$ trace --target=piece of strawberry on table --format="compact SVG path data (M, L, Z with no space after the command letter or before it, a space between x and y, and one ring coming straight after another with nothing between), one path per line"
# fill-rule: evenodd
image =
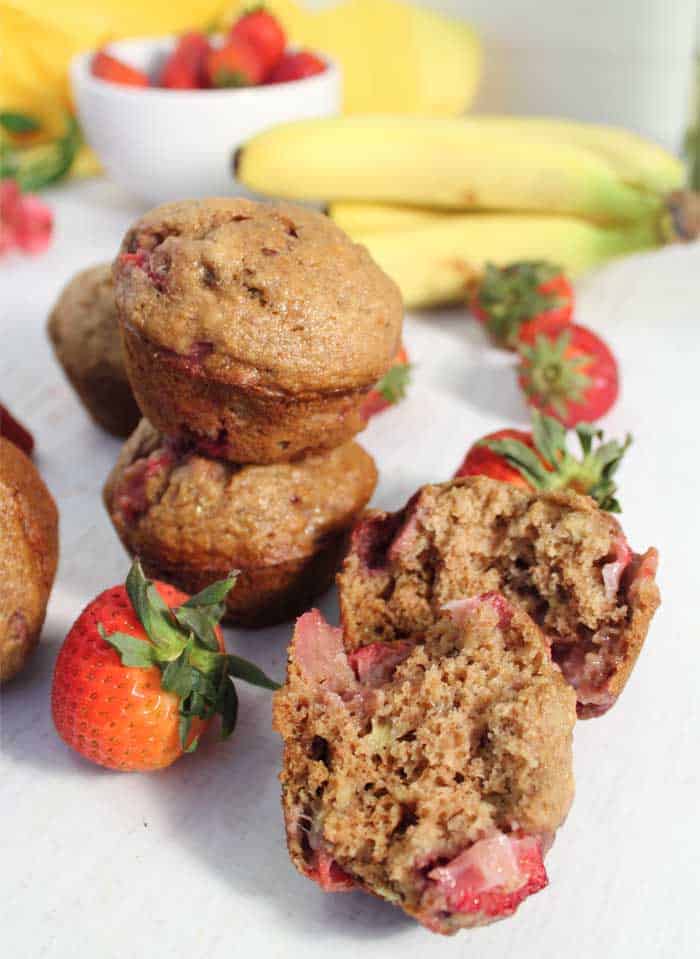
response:
M233 676L271 690L278 686L253 664L226 653L219 622L225 610L225 599L238 574L213 584L191 598L168 584L147 580L137 559L131 568L125 585L106 590L87 606L69 632L56 660L52 690L52 713L56 730L65 743L90 761L119 771L150 771L168 767L185 752L192 752L215 714L221 717L222 739L230 735L236 723L238 701Z
M561 324L570 322L574 300L573 288L559 266L543 261L521 261L502 267L487 263L483 276L470 298L469 305L473 314L484 326L496 343L507 348L516 349L520 328L533 321Z
M280 21L272 14L262 6L243 14L232 26L228 37L242 40L255 49L266 77L283 57L286 45L286 36Z
M223 45L209 51L206 61L206 74L208 84L213 87L240 87L255 86L261 84L265 76L265 69L256 49L246 40L240 37L229 36Z
M282 83L301 79L322 73L326 70L326 63L310 51L299 51L295 53L286 53L266 78L266 83Z
M200 32L192 31L180 37L173 51L166 60L160 76L159 83L161 87L173 89L195 89L207 87L208 83L206 68L206 61L211 49L207 36Z
M4 405L0 403L0 435L15 445L27 455L31 457L34 447L34 439L30 432L17 420L14 417Z
M394 405L404 398L410 381L411 367L406 349L402 345L388 371L366 395L360 408L360 414L366 422L373 416Z
M109 82L128 86L149 87L149 78L145 73L127 64L103 50L99 50L92 58L91 71L94 76Z
M490 434L473 444L455 476L483 475L518 486L535 490L553 490L567 488L592 497L601 508L609 512L621 512L614 476L632 439L629 434L622 444L616 440L604 440L604 432L587 423L578 424L575 431L581 450L581 457L576 457L568 450L566 430L559 421L533 410L531 433L515 430L504 430Z
M518 372L519 383L528 404L559 420L567 427L572 427L581 422L591 422L600 418L612 408L619 393L619 373L616 359L605 342L588 328L574 324L554 324L539 325L535 323L520 331L518 346L520 357Z

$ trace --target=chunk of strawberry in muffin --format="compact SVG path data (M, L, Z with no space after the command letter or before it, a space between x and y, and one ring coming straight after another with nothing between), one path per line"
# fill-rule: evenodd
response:
M329 625L315 609L298 619L290 650L286 685L275 696L274 723L286 743L281 777L288 847L294 866L328 892L360 888L394 903L431 930L445 934L511 915L523 900L548 884L542 858L568 809L573 790L570 749L576 699L550 658L547 641L531 619L496 592L456 603L416 641L374 642L350 651L342 629Z
M548 880L543 860L541 840L534 836L497 833L492 836L479 840L447 864L433 869L427 876L435 885L430 886L423 898L424 907L428 909L428 923L430 914L447 912L484 917L489 920L503 918L513 914L526 898L546 887Z

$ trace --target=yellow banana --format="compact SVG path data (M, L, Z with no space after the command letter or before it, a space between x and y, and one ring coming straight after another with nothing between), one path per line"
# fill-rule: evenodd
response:
M458 213L433 208L402 206L384 204L356 202L337 202L328 207L328 214L338 226L349 234L368 233L381 231L403 229L403 230L442 223L463 215Z
M566 216L540 216L509 214L473 214L447 217L433 225L376 232L351 234L356 241L365 245L374 259L399 284L407 308L424 307L464 299L467 283L481 272L486 262L502 264L524 259L546 259L561 265L568 274L574 277L616 256L657 246L659 241L653 223L643 222L624 228L604 227Z
M251 139L238 154L238 176L247 187L260 193L307 200L363 200L464 210L481 209L573 214L604 222L636 220L661 211L660 195L624 183L612 163L589 147L526 132L479 122L479 118L459 118L379 116L349 116L296 122L277 126Z
M538 136L548 140L559 140L588 148L605 158L616 170L621 179L628 184L660 193L666 193L682 187L685 180L685 167L680 159L659 145L623 128L599 124L582 123L565 119L542 117L491 116L481 114L477 120L482 125L511 132L515 135L525 133L529 136Z

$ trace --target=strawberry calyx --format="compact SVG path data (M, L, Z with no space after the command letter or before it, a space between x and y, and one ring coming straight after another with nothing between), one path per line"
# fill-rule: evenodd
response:
M233 679L237 678L266 689L276 690L279 686L253 663L220 650L217 627L224 614L226 597L235 584L239 572L233 571L228 578L213 583L178 607L170 608L160 595L153 582L146 578L138 558L132 565L126 580L126 590L137 617L145 632L147 640L120 631L107 635L101 623L98 628L101 637L117 651L124 666L142 668L156 667L161 671L161 687L179 698L179 733L182 746L186 746L193 718L207 721L215 715L221 715L221 736L226 739L234 730L237 718L238 699ZM185 750L191 752L199 745L196 737Z
M407 363L395 363L376 384L375 389L390 404L395 404L405 397L411 378L411 364Z
M476 304L483 316L486 327L495 340L509 346L514 346L520 326L527 320L563 305L565 301L556 291L543 291L542 287L563 273L561 268L545 261L520 261L501 268L491 263L487 264L475 298Z
M517 439L507 438L482 441L484 446L503 457L535 489L542 490L573 489L594 499L603 510L610 512L622 512L616 496L617 488L613 478L625 453L633 441L629 433L622 444L616 440L603 441L603 431L588 423L580 423L574 428L583 454L578 458L567 449L567 431L559 421L533 410L532 428L535 451Z
M567 416L569 404L579 404L584 401L586 392L593 383L585 371L591 363L591 356L582 353L574 354L569 352L572 336L572 329L565 329L554 339L542 334L535 337L534 345L520 343L522 386L528 396L542 406L550 406L562 419Z

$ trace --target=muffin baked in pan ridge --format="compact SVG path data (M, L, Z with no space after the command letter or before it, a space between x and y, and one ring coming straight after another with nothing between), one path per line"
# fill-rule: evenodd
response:
M284 621L307 608L313 598L331 585L347 546L348 534L374 492L377 476L372 458L354 442L288 463L257 465L234 464L204 456L181 442L164 438L144 419L124 448L103 490L105 504L118 534L127 550L139 556L147 573L192 593L238 569L241 573L228 598L227 620L234 624L258 627Z

